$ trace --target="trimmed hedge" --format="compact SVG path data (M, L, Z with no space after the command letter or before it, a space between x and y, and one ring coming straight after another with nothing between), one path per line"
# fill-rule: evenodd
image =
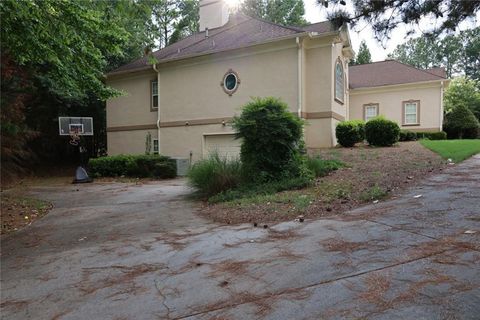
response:
M365 133L367 142L371 145L376 146L391 146L399 141L400 135L400 128L396 122L386 119L382 117L377 117L368 121L365 126Z
M443 131L439 131L441 132L417 132L417 135L418 139L438 140L443 140L447 139L447 133Z
M344 121L339 123L336 127L336 136L339 144L344 147L353 147L357 143L362 142L365 138L365 122L360 120L352 120L350 121Z
M89 160L89 170L93 178L94 177L114 177L123 176L143 178L145 177L162 178L174 178L176 175L176 165L175 161L166 156L156 155L118 155L114 156L109 156L92 159Z
M406 130L401 130L400 132L399 141L413 141L417 140L417 133L412 131Z

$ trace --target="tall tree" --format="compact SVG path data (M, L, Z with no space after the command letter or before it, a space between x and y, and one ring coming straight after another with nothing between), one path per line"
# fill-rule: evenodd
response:
M371 54L365 40L362 40L360 44L358 54L357 54L355 59L350 63L351 65L360 64L367 64L372 62L371 55Z
M174 30L169 39L167 44L171 44L181 39L198 31L199 29L199 2L194 0L184 0L179 3L178 7L180 11L180 17L179 21L174 24Z
M432 17L439 23L432 23L433 28L427 31L431 33L439 34L445 31L454 31L462 21L475 16L480 9L480 1L472 0L385 0L381 1L375 0L317 0L321 7L326 8L330 20L339 26L345 23L349 23L354 25L361 21L366 22L371 25L377 39L381 40L390 38L391 32L402 24L418 24L421 19L425 17ZM345 9L347 4L351 4L354 12L350 12Z
M459 77L454 79L453 79L448 87L445 91L444 99L445 109L447 113L449 112L459 105L463 105L469 108L480 121L480 82L463 77Z
M304 18L305 10L303 0L246 0L241 4L240 10L247 15L267 20L279 24L287 26L299 26L307 24L307 22Z
M474 79L480 79L480 27L470 30L462 31L456 35L448 35L442 38L432 37L421 37L410 39L405 43L397 46L395 50L388 56L399 61L424 69L436 66L444 66L448 77L458 74L465 75Z

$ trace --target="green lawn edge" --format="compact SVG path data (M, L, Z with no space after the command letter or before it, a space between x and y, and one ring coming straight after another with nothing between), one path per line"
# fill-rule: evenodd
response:
M480 152L480 139L467 139L463 140L420 140L421 144L428 149L438 154L445 159L452 159L452 161L457 163L462 161Z

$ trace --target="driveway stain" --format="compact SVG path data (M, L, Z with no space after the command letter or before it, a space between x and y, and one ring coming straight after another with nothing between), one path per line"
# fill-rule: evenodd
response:
M480 196L477 191L480 185L480 156L476 156L433 176L393 200L356 209L346 214L325 219L285 222L263 228L250 225L216 225L195 215L196 206L185 197L190 191L183 180L135 185L110 183L58 189L50 187L35 188L31 193L56 204L51 213L28 228L2 238L2 319L329 319L369 318L376 319L477 319L480 312Z

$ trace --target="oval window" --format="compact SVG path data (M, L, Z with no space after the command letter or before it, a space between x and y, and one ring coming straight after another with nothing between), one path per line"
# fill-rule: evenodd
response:
M232 72L225 77L225 82L224 84L226 89L230 91L234 90L237 84L237 79L236 77Z
M240 80L236 72L231 69L229 69L225 75L224 74L223 80L220 84L225 92L226 93L231 96L238 88L239 84L240 84Z

